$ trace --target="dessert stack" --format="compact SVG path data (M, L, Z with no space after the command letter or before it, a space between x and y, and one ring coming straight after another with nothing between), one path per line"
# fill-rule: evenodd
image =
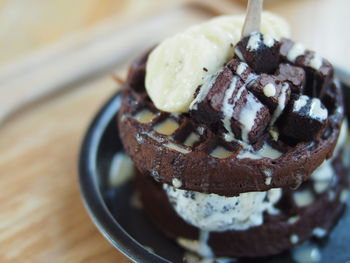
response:
M161 231L184 247L204 257L261 257L273 255L289 249L313 237L322 238L327 235L343 211L347 194L347 173L342 160L342 151L347 129L343 121L344 115L341 85L334 75L334 69L330 62L316 53L289 39L289 30L284 20L270 13L262 13L260 30L241 36L244 16L222 16L192 27L166 40L144 54L131 65L126 83L122 92L122 106L118 116L118 123L123 146L137 167L136 186L140 192L145 211Z

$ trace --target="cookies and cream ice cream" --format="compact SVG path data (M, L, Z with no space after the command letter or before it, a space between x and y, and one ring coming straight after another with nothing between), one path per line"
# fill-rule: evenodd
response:
M208 194L197 192L178 189L168 185L163 185L170 202L180 217L192 225L197 227L202 230L211 231L244 230L254 226L262 225L263 221L263 212L275 214L279 211L273 206L280 200L281 194L281 189L277 188L264 192L255 192L243 193L236 197L227 197L214 194Z

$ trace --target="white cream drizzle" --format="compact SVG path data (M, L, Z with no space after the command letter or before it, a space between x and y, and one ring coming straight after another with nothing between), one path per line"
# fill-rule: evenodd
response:
M247 97L247 101L240 113L239 118L239 120L238 120L241 125L241 132L242 140L246 142L249 142L248 134L252 129L255 123L255 122L257 115L261 110L263 106L254 100L254 96L250 93L248 93Z
M292 256L294 260L298 263L316 263L320 261L321 259L321 254L319 248L315 245L308 242L307 242L303 244L299 246L298 246L292 250Z
M273 170L271 169L267 169L263 171L264 175L266 176L265 180L265 184L268 185L270 185L272 181Z
M315 181L313 186L316 193L319 194L326 192L330 186L331 183L328 181Z
M242 159L246 158L253 159L259 159L266 158L275 159L279 158L282 154L281 152L273 148L268 144L265 141L265 143L261 149L257 151L255 151L251 148L253 147L247 147L241 150L237 156L238 159Z
M189 251L193 252L202 257L203 257L203 261L198 261L199 259L195 257L194 256L193 261L189 261L192 263L197 262L204 263L209 262L213 262L214 258L214 254L211 248L208 243L210 235L210 232L202 230L199 230L199 235L198 240L193 240L181 237L177 238L177 243Z
M267 177L265 180L265 184L268 185L270 185L272 181L272 177Z
M118 153L113 157L109 171L108 179L108 183L110 187L114 188L117 187L121 185L130 179L133 175L135 171L134 165L133 164L129 156L123 153Z
M322 67L323 63L323 58L316 53L313 56L313 57L310 62L310 65L313 69L318 70Z
M317 227L313 229L312 234L314 236L318 238L322 238L326 236L327 234L327 230L326 230L323 228Z
M159 143L163 143L164 141L164 139L158 136L156 136L154 132L141 132L141 134L145 134L146 135L152 139Z
M299 242L299 238L298 235L294 234L293 233L290 237L290 242L293 244L297 244Z
M198 103L199 103L204 100L207 95L214 84L216 80L219 75L223 70L224 69L220 69L217 73L212 76L211 76L206 80L200 89L199 92L194 100L191 102L190 107L191 110L197 110L198 108Z
M185 148L180 145L174 144L176 143L169 142L163 145L168 148L184 154L187 154L191 152L192 151Z
M197 126L197 132L201 135L203 135L205 131L205 128L203 126L199 126L198 128Z
M313 98L311 102L310 111L310 116L315 119L322 120L326 120L328 116L328 112L326 108L322 108L321 105L321 101L317 98Z
M264 34L263 36L263 40L264 44L268 47L272 47L275 43L275 40L272 36L268 34Z
M243 91L244 86L240 88L240 89L234 99L233 104L230 104L229 101L232 97L234 92L237 87L237 83L238 79L237 77L233 77L231 81L230 87L225 91L225 94L223 103L221 111L223 112L224 117L222 120L223 125L227 132L225 139L230 142L235 140L233 132L231 126L231 121L234 111L234 105L241 95Z
M312 98L310 103L310 107L309 112L308 111L310 117L319 120L326 120L328 116L328 112L326 108L322 108L321 103L321 101L317 98ZM308 96L304 95L301 95L294 103L293 107L293 111L296 112L300 111L303 107L305 107L310 99Z
M245 63L243 63L241 62L238 66L236 72L238 75L242 75L244 72L248 67L249 66Z
M245 61L245 60L242 53L237 46L235 49L235 53L241 61Z
M289 87L290 86L286 83L284 83L281 89L281 93L278 99L278 105L273 114L271 119L270 126L271 126L275 123L278 118L282 113L286 105L286 101L287 91Z
M267 131L269 132L271 136L274 141L278 141L279 136L279 132L277 127L273 126Z
M261 36L259 32L254 32L250 35L247 45L247 50L252 51L254 51L258 49L260 45L261 40L260 37Z
M247 77L246 81L246 85L250 85L248 84L250 83L258 78L259 77L255 74L254 73L250 73Z
M298 43L297 43L293 45L293 46L289 51L287 55L288 60L291 62L295 62L296 58L300 56L305 54L305 48L302 44Z
M315 181L329 181L333 178L334 174L334 170L332 166L332 159L328 160L326 160L315 170L311 176L311 179Z
M210 154L210 156L217 158L222 159L226 158L233 154L233 152L231 152L225 149L225 148L221 146L217 146Z
M304 95L301 96L294 102L293 109L294 112L298 112L300 109L306 105L309 98L308 96Z
M213 253L211 248L208 243L210 236L210 232L208 231L200 230L199 235L199 254L203 256L204 257L209 257L207 258L213 257L214 253Z
M287 222L290 224L295 224L300 218L300 216L292 216L294 217L290 217Z
M293 197L294 201L298 207L303 207L311 205L315 200L315 198L313 194L310 190L305 190L301 191L297 191L293 193Z
M340 200L342 203L346 203L348 201L349 197L349 191L347 188L346 190L342 190L342 191L340 195Z
M273 173L273 170L271 169L267 169L262 172L266 175L264 176L271 177Z

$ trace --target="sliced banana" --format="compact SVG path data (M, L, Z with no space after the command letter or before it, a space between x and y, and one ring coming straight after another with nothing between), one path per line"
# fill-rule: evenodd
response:
M243 25L244 16L221 16L199 25L193 26L189 28L185 31L165 40L153 50L148 59L146 71L146 89L151 99L157 108L164 111L178 113L189 111L189 106L193 100L196 89L204 83L209 77L217 72L233 55L233 47L240 39L241 29ZM270 13L264 13L262 16L262 33L268 34L277 39L289 36L289 28L285 21L281 18Z

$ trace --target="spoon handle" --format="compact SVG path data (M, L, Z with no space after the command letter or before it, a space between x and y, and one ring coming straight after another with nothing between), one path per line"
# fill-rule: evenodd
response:
M253 32L260 32L261 16L262 11L263 7L263 0L248 0L247 12L245 20L242 31L242 38L247 36L251 34Z

